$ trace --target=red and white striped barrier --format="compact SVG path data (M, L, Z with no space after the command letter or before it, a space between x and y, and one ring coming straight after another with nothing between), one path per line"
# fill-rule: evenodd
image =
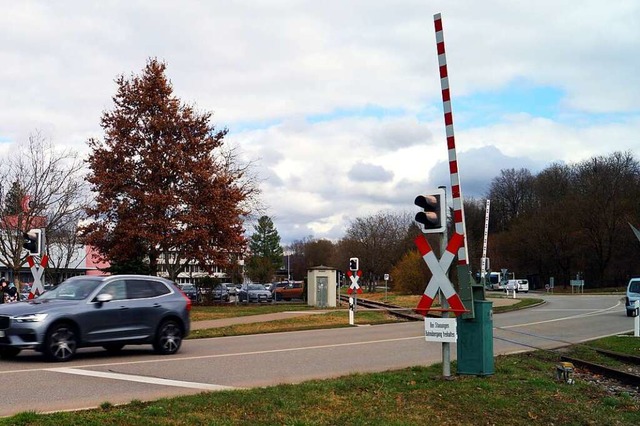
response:
M445 251L439 261L433 252L425 236L421 234L415 239L415 243L420 253L433 275L426 288L422 296L416 309L418 313L426 316L437 294L438 290L442 291L451 309L441 309L444 311L449 311L454 312L456 316L461 314L467 312L464 305L449 279L447 273L453 260L463 243L463 236L456 232L450 240Z
M453 217L455 225L455 232L463 236L463 243L457 253L459 265L466 265L468 261L465 223L463 202L455 143L452 108L444 40L441 14L437 13L434 17L434 21L439 68L447 143L449 158L449 165L453 203Z

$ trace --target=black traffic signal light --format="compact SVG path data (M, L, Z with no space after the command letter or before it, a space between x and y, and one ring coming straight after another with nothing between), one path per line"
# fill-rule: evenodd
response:
M42 229L32 229L27 232L22 233L25 240L23 246L29 253L29 255L35 255L40 256L42 249Z
M352 271L358 271L359 269L359 259L355 257L349 259L349 269Z
M414 202L416 206L422 207L423 211L416 213L415 220L422 225L422 233L440 233L444 232L446 225L446 210L445 193L444 189L441 188L437 190L431 191L424 195L418 195Z

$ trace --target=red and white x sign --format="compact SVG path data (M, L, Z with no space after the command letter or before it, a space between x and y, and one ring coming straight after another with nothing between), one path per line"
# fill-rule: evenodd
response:
M361 288L358 283L359 278L362 274L361 270L358 270L356 274L358 275L353 275L351 271L347 271L347 275L350 279L351 280L351 284L348 290L347 291L348 294L352 294L355 290L358 294L362 294L363 292Z
M457 252L464 243L464 238L460 233L455 233L450 240L445 251L439 261L433 252L425 236L422 234L415 239L415 243L419 251L432 273L432 277L429 282L422 296L416 309L417 312L424 315L429 311L439 289L442 291L450 306L452 311L456 316L466 311L464 306L460 298L446 274Z
M33 256L27 256L27 260L34 278L34 281L29 294L28 298L32 300L35 296L44 292L44 288L42 282L42 278L43 274L48 262L48 258L46 254L42 258L40 265L37 266Z

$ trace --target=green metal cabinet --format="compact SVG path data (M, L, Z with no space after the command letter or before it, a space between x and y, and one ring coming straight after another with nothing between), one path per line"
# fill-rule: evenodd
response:
M475 318L465 319L458 317L457 322L458 339L457 344L457 373L469 375L490 375L494 374L493 340L493 312L492 308L493 302L482 300L474 301Z

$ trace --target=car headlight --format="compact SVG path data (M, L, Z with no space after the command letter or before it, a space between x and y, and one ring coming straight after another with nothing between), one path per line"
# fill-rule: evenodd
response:
M40 313L36 314L31 314L16 316L12 318L17 322L40 322L44 320L48 315L49 314L43 313Z

